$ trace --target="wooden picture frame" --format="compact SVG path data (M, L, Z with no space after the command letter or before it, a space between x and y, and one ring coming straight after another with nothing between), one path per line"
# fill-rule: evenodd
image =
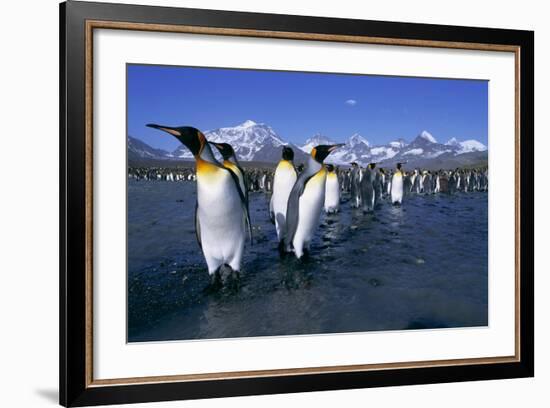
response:
M280 15L68 1L60 5L60 300L60 403L65 406L78 406L312 391L524 377L534 376L534 180L532 176L534 169L534 32L526 31ZM324 41L339 43L355 43L514 52L516 65L515 130L515 170L516 246L515 263L516 277L515 300L516 315L515 352L514 356L360 365L353 365L187 375L95 380L93 374L93 283L92 279L93 239L93 120L92 79L93 31L100 28L126 30Z

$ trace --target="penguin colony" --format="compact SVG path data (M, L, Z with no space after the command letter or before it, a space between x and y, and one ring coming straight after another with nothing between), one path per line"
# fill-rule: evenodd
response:
M138 180L197 181L197 202L195 208L195 223L196 237L203 254L213 283L222 284L229 278L238 278L246 241L252 242L251 226L248 205L248 191L263 191L272 193L269 203L269 214L276 231L281 255L293 254L299 259L307 258L311 239L319 225L321 212L333 214L340 210L342 193L349 193L351 207L361 209L364 213L372 212L385 201L399 206L408 194L428 194L482 191L488 191L488 168L431 171L416 169L406 172L399 162L393 170L380 169L374 162L362 169L357 163L351 163L350 169L340 169L330 164L323 164L326 158L343 144L329 145L319 145L313 148L305 166L294 166L294 151L289 147L283 145L281 158L274 172L256 169L245 173L230 144L209 142L200 130L188 126L176 127L148 124L147 126L163 131L175 137L191 151L195 159L195 169L131 168L128 177ZM223 159L221 164L214 156L211 146L219 151Z

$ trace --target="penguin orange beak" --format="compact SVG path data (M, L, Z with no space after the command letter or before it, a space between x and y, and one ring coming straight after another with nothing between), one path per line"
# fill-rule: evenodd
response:
M182 136L181 132L175 128L167 126L165 126L154 124L146 124L146 126L164 131L176 137L178 137Z

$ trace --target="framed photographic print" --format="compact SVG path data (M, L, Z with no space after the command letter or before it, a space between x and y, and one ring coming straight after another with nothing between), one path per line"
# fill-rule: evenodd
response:
M60 6L60 155L61 159L60 404L79 406L534 376L533 271L534 33L523 31L67 1Z

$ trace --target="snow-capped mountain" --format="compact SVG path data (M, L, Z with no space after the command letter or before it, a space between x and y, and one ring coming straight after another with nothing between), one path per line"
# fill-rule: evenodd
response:
M424 158L434 158L446 153L453 153L453 147L438 143L435 137L428 132L424 130L410 143L406 145L401 149L396 157L405 159L418 156Z
M448 146L452 146L455 149L457 154L461 154L466 153L478 151L486 151L487 147L480 142L472 139L460 142L457 139L453 137L444 144Z
M351 136L345 143L345 145L336 150L327 158L327 162L338 164L344 164L349 165L349 163L354 162L362 163L369 162L371 156L370 149L371 151L370 144L367 139L356 133Z
M327 162L338 164L348 164L355 161L358 162L362 162L370 156L370 145L368 141L359 134L354 134L345 142L345 146L339 148L332 153L327 160ZM322 144L330 145L338 143L329 137L319 134L317 134L307 140L301 147L302 151L309 154L313 147Z
M318 133L306 140L306 142L299 148L303 151L308 154L311 152L312 148L318 145L331 145L337 143L330 138Z
M444 144L437 142L436 138L427 131L422 131L412 142L402 148L396 158L405 160L413 158L433 159L444 154L458 155L471 152L478 152L486 151L487 147L478 141L470 140L460 142L454 137Z
M150 146L144 142L140 140L130 136L128 136L128 142L127 146L128 156L129 159L165 159L170 157L170 153L164 150L160 149L156 149Z
M372 145L364 138L356 133L347 140L345 145L334 152L326 159L327 163L346 165L357 161L362 167L369 163L410 162L420 159L434 159L445 154L454 156L466 153L487 151L487 147L475 140L470 140L458 142L455 138L444 144L439 143L435 137L425 129L409 143L401 138L384 145ZM335 142L328 137L317 135L310 139L302 146L302 150L308 153L315 144L331 144Z
M360 148L369 147L370 143L363 137L359 134L355 132L348 140L346 144L351 148Z
M400 149L390 144L389 146L378 146L372 147L370 151L372 156L372 162L379 162L390 159L394 157L399 153Z
M349 165L352 161L364 166L373 162L385 167L392 166L398 162L411 164L418 163L425 164L430 161L459 163L463 159L455 157L468 154L477 157L487 157L487 147L478 141L472 139L463 141L453 138L444 143L439 143L433 135L424 129L409 143L400 138L383 145L371 145L367 139L358 134L353 134L345 141L345 145L336 150L328 156L325 162L340 165ZM236 152L238 159L243 162L251 161L258 162L275 163L280 160L283 145L292 147L295 153L295 164L304 163L312 148L320 144L333 144L338 143L330 137L319 133L314 135L299 147L286 141L281 137L268 125L248 120L234 127L225 127L205 132L207 139L214 142L225 142L231 144ZM128 136L128 159L177 159L192 160L193 156L187 148L182 145L170 153L160 149L156 149L137 139ZM214 153L218 154L217 150L213 149Z
M437 143L438 143L436 139L428 131L424 130L416 137L427 142L436 144Z
M244 161L253 161L276 162L281 158L282 145L289 145L299 155L299 148L294 145L283 140L277 134L271 127L265 124L261 124L248 120L234 127L226 127L208 131L204 133L209 142L222 142L231 144L239 160ZM181 145L172 153L174 158L192 159L193 157L191 153L185 146Z
M406 146L407 144L407 142L403 139L401 138L391 142L390 141L389 146L395 149L400 149Z

